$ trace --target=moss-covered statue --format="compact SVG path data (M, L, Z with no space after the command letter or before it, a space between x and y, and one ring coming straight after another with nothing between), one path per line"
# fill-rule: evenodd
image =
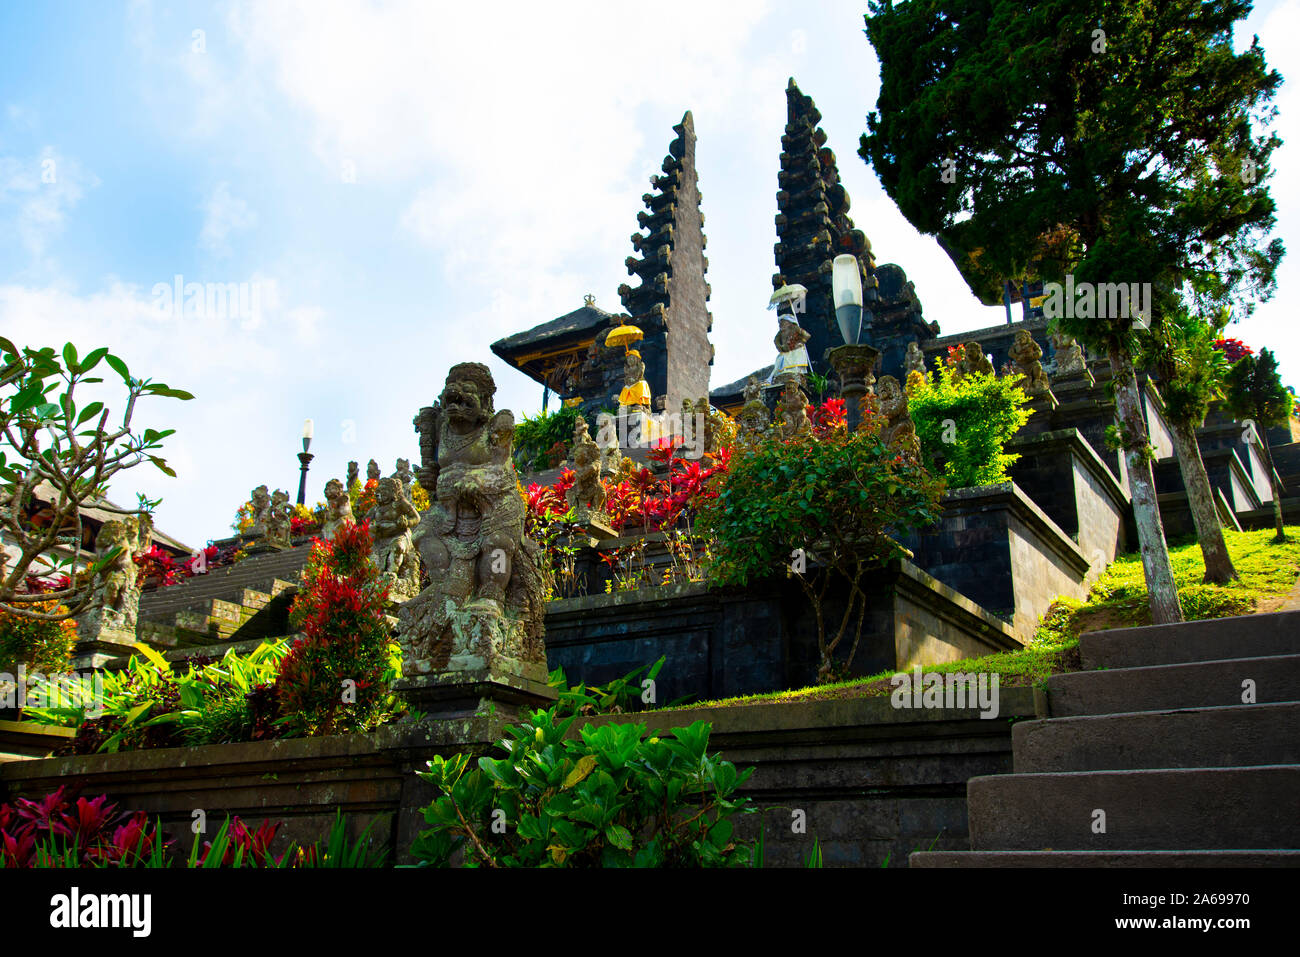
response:
M398 613L406 677L440 672L488 671L510 673L545 682L547 669L543 639L544 573L538 545L524 534L525 506L517 490L518 479L511 457L514 421L510 411L494 412L495 382L483 363L459 363L449 371L439 407L422 410L417 419L422 439L422 474L437 474L434 496L413 537L431 583Z

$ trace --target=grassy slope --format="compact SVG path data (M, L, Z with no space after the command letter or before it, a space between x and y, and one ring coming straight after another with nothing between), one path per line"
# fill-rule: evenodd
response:
M1060 597L1044 617L1034 639L1022 650L927 666L927 672L974 672L999 673L1001 687L1033 687L1051 674L1079 669L1078 636L1089 631L1150 624L1150 618L1140 556L1131 554L1119 557L1093 587L1085 603ZM1272 543L1273 530L1224 533L1240 579L1226 586L1202 585L1204 569L1199 546L1193 540L1176 543L1169 549L1185 617L1190 620L1223 617L1275 610L1300 579L1300 528L1288 528L1291 541L1280 545ZM893 671L834 684L693 704L684 707L704 707L888 695Z

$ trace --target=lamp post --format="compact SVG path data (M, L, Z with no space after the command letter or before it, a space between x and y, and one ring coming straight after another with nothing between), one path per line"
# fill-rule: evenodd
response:
M313 423L311 419L305 419L303 428L302 439L303 451L297 455L301 465L301 471L300 482L296 504L305 505L306 482L309 465L314 456L308 452L313 435Z
M829 350L826 356L840 379L842 396L846 407L846 422L849 433L856 431L861 422L861 402L867 391L867 378L871 373L879 356L878 349L858 342L864 320L869 327L872 318L870 310L864 308L860 267L856 256L846 254L835 257L832 266L832 289L837 321L845 344ZM868 290L870 300L877 298L874 286Z

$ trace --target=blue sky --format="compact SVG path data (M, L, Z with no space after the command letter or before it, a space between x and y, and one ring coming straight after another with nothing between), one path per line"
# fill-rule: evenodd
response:
M296 493L302 419L315 420L309 502L353 460L377 459L385 472L418 449L410 417L436 396L451 363L488 361L498 380L498 406L529 414L540 407L540 388L490 355L491 341L577 308L586 292L614 312L638 209L684 110L694 111L706 225L718 385L770 361L775 192L787 77L816 99L853 203L851 214L871 239L879 262L899 262L945 334L998 323L1003 312L977 304L944 254L907 224L854 151L878 91L878 65L863 32L860 0L658 1L652 22L631 2L284 3L60 3L0 6L0 333L26 344L110 345L140 374L194 392L194 402L156 400L140 409L138 423L178 429L165 450L178 479L142 469L122 475L113 497L130 502L137 490L162 499L157 524L192 545L227 534L236 507L262 482ZM1287 381L1300 385L1300 271L1294 250L1281 269L1277 295L1235 331L1250 344L1276 350ZM1289 241L1300 221L1296 85L1285 84L1277 101L1283 139L1272 189L1280 207L1278 235ZM1259 3L1241 35L1259 34L1271 66L1300 62L1300 9L1293 3ZM155 288L182 282L242 286L249 307L205 314L163 313Z

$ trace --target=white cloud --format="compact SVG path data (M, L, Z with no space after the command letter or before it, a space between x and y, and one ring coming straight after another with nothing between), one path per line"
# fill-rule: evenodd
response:
M223 181L217 184L201 207L205 213L205 218L199 237L199 246L219 257L230 256L230 238L232 234L255 227L258 220L257 215L245 201L232 195L228 183Z
M46 259L51 242L63 231L68 211L82 199L85 190L99 186L99 178L84 170L78 162L62 155L52 146L46 146L38 156L24 159L11 156L0 156L0 207L9 226L18 233L35 267L49 269L52 264Z

